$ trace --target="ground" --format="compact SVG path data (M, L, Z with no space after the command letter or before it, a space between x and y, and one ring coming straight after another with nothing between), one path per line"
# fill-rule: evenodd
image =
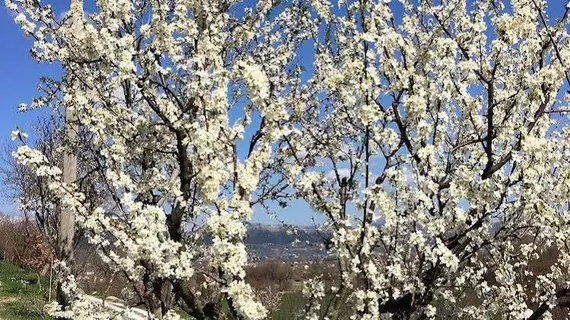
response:
M40 277L37 272L24 270L18 267L8 263L0 262L0 320L38 320L51 319L43 313L43 306L48 302L49 296L49 278L45 277ZM295 319L294 314L301 310L304 304L302 295L298 292L285 292L281 298L279 311L273 316L273 320L286 320ZM53 300L53 293L51 297Z
M49 279L40 277L36 272L26 271L8 263L0 262L0 319L5 320L31 320L50 319L43 312L43 307L48 300L49 283Z

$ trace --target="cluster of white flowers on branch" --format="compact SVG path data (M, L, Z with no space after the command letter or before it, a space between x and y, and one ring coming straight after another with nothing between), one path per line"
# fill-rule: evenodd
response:
M267 313L262 304L257 302L249 285L244 280L247 255L244 243L245 224L252 214L252 195L257 189L260 174L271 157L274 142L290 130L289 116L284 107L296 98L289 91L300 81L299 74L293 72L299 45L309 36L309 12L297 1L285 2L199 1L187 0L165 1L143 0L98 1L96 12L83 16L82 8L74 7L61 17L48 5L42 5L37 1L7 0L7 8L17 12L16 22L34 39L33 56L43 62L59 61L66 72L42 101L65 109L76 117L70 120L89 137L87 150L92 150L93 169L98 175L95 187L107 194L107 201L93 209L87 197L73 184L63 183L58 164L49 162L40 152L24 145L13 154L18 161L34 170L35 174L49 179L49 186L63 206L58 210L72 210L80 228L85 231L106 262L130 280L137 295L154 317L164 318L176 305L198 320L208 317L185 283L204 259L209 263L203 271L220 286L234 317L242 319L263 319ZM49 308L55 312L75 318L87 318L85 310L73 310L87 304L73 303L71 309ZM246 130L257 130L258 134L251 141L243 135ZM246 156L237 151L242 143L250 147ZM213 238L213 245L207 246L205 238ZM79 291L75 296L77 301L82 301Z
M321 33L315 35L314 74L300 91L309 93L296 117L297 129L283 139L280 150L281 172L310 205L327 217L326 225L332 234L328 245L336 252L341 280L339 290L326 290L333 300L348 299L353 319L489 318L532 319L547 316L553 307L563 307L568 285L565 275L570 264L568 246L570 227L568 217L570 158L566 101L561 101L568 82L570 40L567 30L568 8L561 7L561 17L547 18L545 1L530 0L492 1L342 1L338 3L321 0L312 2ZM319 315L332 315L347 304L323 301ZM532 268L547 250L556 250L556 257L544 269ZM307 318L316 319L315 312L307 310Z
M336 254L340 277L333 290L316 278L303 291L307 298L306 319L323 319L341 311L352 319L420 319L440 317L540 319L570 295L564 274L570 265L568 242L570 235L570 135L563 89L569 85L570 38L567 32L569 7L550 23L544 0L410 1L272 1L122 0L97 2L97 11L84 17L81 23L69 23L69 14L58 20L51 8L35 1L7 0L8 8L18 12L16 20L35 41L32 55L40 61L60 61L66 69L65 75L40 102L52 102L77 114L77 125L88 133L98 174L96 186L108 194L108 201L94 209L77 186L61 182L61 171L41 153L23 145L15 154L16 159L50 181L49 187L66 209L73 211L106 261L132 281L135 292L155 318L168 318L176 305L196 319L208 319L186 282L206 259L208 279L219 286L234 319L264 319L268 312L255 298L242 269L248 259L244 239L254 203L280 199L280 193L293 193L326 217L328 248ZM530 268L548 249L556 249L556 259L543 271ZM305 74L298 61L312 58L312 71ZM81 318L82 311L53 309ZM313 44L314 52L302 45Z

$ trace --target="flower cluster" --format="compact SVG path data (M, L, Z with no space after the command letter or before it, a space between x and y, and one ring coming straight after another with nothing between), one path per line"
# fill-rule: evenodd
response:
M296 129L287 134L279 153L280 172L301 197L325 217L324 229L331 233L326 246L336 255L343 291L332 299L350 300L353 319L461 317L483 319L500 316L515 319L537 318L561 302L567 294L567 284L561 272L569 265L567 241L570 230L567 218L569 155L568 151L567 102L559 101L568 80L569 40L567 15L549 24L545 1L475 1L455 0L442 2L400 1L405 12L396 11L394 1L341 1L337 9L325 1L311 1L314 19L326 33L314 35L314 73L298 90L305 101L295 115ZM557 256L543 273L531 267L549 250L556 250Z
M260 174L268 165L274 144L290 129L289 116L284 106L296 99L290 89L300 81L300 75L287 71L296 61L299 46L310 34L309 13L294 1L281 9L268 0L258 5L237 1L99 1L93 13L85 14L80 1L74 1L69 11L63 15L56 14L50 6L24 0L7 0L8 9L16 12L16 22L34 38L33 57L42 62L58 61L66 72L49 94L39 100L66 111L68 122L88 137L88 145L78 148L69 140L61 147L68 152L80 151L94 163L88 170L96 173L92 187L108 196L100 203L93 202L75 183L63 183L61 169L40 152L24 144L13 156L38 176L46 178L61 210L66 210L75 216L79 229L85 231L105 262L129 279L139 299L146 301L151 313L157 318L176 319L170 309L175 306L159 302L167 290L191 316L201 316L202 308L187 291L187 282L198 269L219 280L223 294L231 303L234 316L253 320L265 318L267 311L255 299L252 288L244 281L244 268L248 258L244 243L245 223L252 215L252 196L257 190ZM50 306L53 312L70 312L78 319L89 312L90 306L78 296L70 306ZM259 130L259 137L251 138L243 132ZM25 142L25 136L15 131L14 137ZM249 148L249 153L236 152L245 145ZM243 4L245 15L234 8ZM142 287L162 290L138 290Z

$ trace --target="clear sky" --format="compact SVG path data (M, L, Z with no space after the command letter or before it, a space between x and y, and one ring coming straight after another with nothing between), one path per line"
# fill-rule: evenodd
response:
M32 43L24 34L14 20L14 15L6 9L2 2L0 6L0 36L4 45L0 53L0 152L5 153L0 156L0 159L5 159L7 149L10 144L10 133L17 127L25 129L31 127L45 111L41 110L24 113L18 112L18 104L29 102L37 93L37 87L40 77L45 76L56 75L59 69L56 65L39 64L32 59L29 53ZM0 212L13 214L17 212L14 206L5 197L0 194Z

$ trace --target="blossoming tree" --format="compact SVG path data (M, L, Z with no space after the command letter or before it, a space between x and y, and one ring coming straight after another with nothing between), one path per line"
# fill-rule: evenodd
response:
M175 318L172 308L178 306L198 320L218 316L207 314L185 282L198 270L217 283L234 319L264 319L266 312L243 279L247 254L242 240L253 202L276 198L278 191L293 191L325 216L331 236L326 245L336 256L341 281L329 289L317 278L307 284L306 319L329 319L341 313L352 319L496 318L539 319L564 306L570 294L566 272L570 265L568 204L570 199L570 142L565 95L570 48L567 19L570 9L561 7L560 17L548 19L544 0L371 1L292 1L287 3L177 0L97 1L97 10L78 23L69 23L69 14L58 20L52 10L36 1L10 0L7 7L20 13L16 19L35 40L33 54L39 61L60 61L67 70L63 78L36 105L50 103L73 110L78 125L88 132L98 160L96 186L110 195L106 204L88 211L85 196L74 183L62 183L61 171L40 152L23 145L14 157L51 181L50 188L88 233L107 262L129 278L136 293L155 318ZM70 277L64 281L73 299L71 306L53 306L52 311L59 316L94 318L92 306L83 298ZM306 82L294 62L302 42L309 36L314 44L314 70ZM556 250L556 259L542 270L530 268L548 249Z
M333 233L328 245L337 255L341 282L330 290L316 279L307 288L306 295L312 299L305 311L309 319L321 319L348 308L353 319L423 319L427 318L532 319L549 316L552 309L565 307L570 291L567 274L570 261L569 241L570 133L567 116L567 100L562 101L568 84L570 45L567 31L569 8L554 2L561 16L547 18L545 0L486 1L372 1L368 0L332 2L317 0L311 1L321 32L315 35L314 75L302 91L310 93L297 112L298 129L283 137L280 155L285 174L301 196L326 217L326 227ZM555 248L557 258L541 270L530 268L547 250Z
M97 1L94 12L84 15L79 5L62 16L37 1L9 0L6 6L17 13L16 20L27 34L34 38L33 56L40 61L61 63L65 72L33 106L52 105L74 115L72 127L86 131L98 161L93 169L100 174L94 186L109 195L106 203L92 210L88 200L75 183L64 182L60 168L39 151L24 145L14 153L15 158L49 181L49 189L58 197L61 209L72 212L80 228L85 231L106 262L130 280L133 290L152 316L158 318L176 318L173 308L177 306L196 319L218 318L207 308L203 308L186 282L199 270L221 289L221 298L213 302L227 301L232 317L239 319L263 319L267 311L255 298L251 288L243 279L247 254L243 241L246 221L252 214L252 194L256 191L260 173L271 158L273 143L291 129L287 107L295 102L295 88L301 77L294 61L300 45L310 27L306 7L294 1L285 3L262 2L177 0L173 1L140 0ZM77 319L107 319L113 316L100 309L82 295L62 261L60 281L70 299L70 305L52 305L49 311L56 316Z

